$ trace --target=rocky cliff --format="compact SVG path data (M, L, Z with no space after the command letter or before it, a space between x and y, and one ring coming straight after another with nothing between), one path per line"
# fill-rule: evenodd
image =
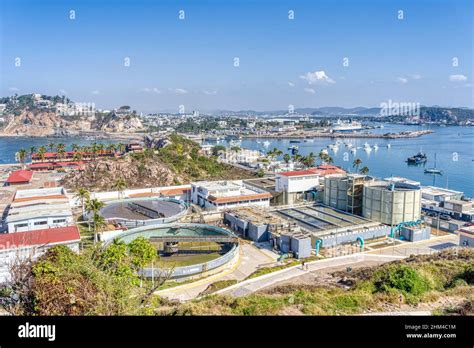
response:
M10 135L15 136L41 136L64 135L76 135L83 132L99 131L109 133L130 133L142 131L144 127L139 117L135 112L127 110L112 111L107 113L93 112L89 115L77 115L71 116L57 111L59 104L52 104L45 109L38 108L30 98L18 99L24 103L22 104L15 99L11 100L7 99L7 108L1 117L5 120L0 126L0 135L6 136Z

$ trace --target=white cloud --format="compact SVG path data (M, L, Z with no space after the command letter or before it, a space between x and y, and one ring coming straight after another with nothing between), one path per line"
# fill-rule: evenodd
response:
M94 95L98 95L100 92L97 90L93 90L91 93Z
M292 82L288 82L288 84L290 87L294 87L296 85Z
M311 94L315 94L317 92L312 88L305 88L304 91Z
M161 91L157 88L156 87L152 88L150 88L146 87L140 90L146 93L150 93L161 94Z
M418 80L422 78L421 75L417 74L413 74L409 75L410 78L414 80Z
M10 87L8 90L12 92L16 92L20 90L16 87Z
M456 74L454 75L450 75L449 78L450 81L455 82L463 81L467 81L467 77L464 75L460 74Z
M325 83L335 83L335 81L331 78L323 71L316 71L314 72L309 72L304 75L301 75L300 78L307 81L310 85L322 82Z
M218 91L217 89L213 90L203 90L202 92L207 95L216 95Z
M176 94L186 94L189 92L185 89L179 88L175 88L175 89L170 88L169 91Z
M404 77L398 77L396 81L402 84L404 84L408 83L408 79Z

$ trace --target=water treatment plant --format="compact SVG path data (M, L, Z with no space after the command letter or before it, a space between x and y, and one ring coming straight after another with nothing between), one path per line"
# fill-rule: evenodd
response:
M143 269L143 274L151 278L156 271L160 268L172 269L172 273L171 278L177 278L199 276L207 275L214 272L219 271L222 267L237 261L239 249L239 245L237 236L225 229L210 225L202 224L187 224L174 223L167 224L147 226L131 229L119 235L116 239L123 242L128 243L139 237L145 237L156 247L160 262L152 267L147 267ZM112 242L109 240L106 245Z
M99 212L108 222L115 223L131 228L140 226L174 222L186 215L188 205L184 202L179 200L168 198L160 198L153 197L149 198L129 199L110 201Z

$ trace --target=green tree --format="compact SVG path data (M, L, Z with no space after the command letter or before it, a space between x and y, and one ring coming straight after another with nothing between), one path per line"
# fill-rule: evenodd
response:
M287 164L290 162L291 158L292 157L288 154L285 154L283 157L284 162Z
M219 145L217 145L213 147L211 151L213 156L217 156L222 152L226 150L225 146Z
M60 142L57 146L57 154L58 158L64 158L66 153L66 148L65 144L61 143Z
M359 171L359 167L362 163L362 160L358 158L354 160L353 163L353 168L356 168L356 171Z
M21 163L22 167L23 168L24 168L24 164L27 157L27 151L24 149L20 149L16 154L15 156L17 161Z
M38 155L40 158L43 163L45 159L45 154L47 151L45 146L41 146L38 150Z
M360 171L361 174L366 175L369 173L369 168L366 166L365 166L361 168Z
M48 146L51 152L53 152L54 148L55 148L55 144L51 142L48 144Z
M138 268L143 268L157 257L157 252L155 248L147 238L143 237L138 237L128 244L128 248L131 256L132 257L131 261L134 266Z
M306 167L312 167L314 166L316 157L313 152L310 152L307 156L303 157L302 162Z
M79 200L80 200L82 208L82 214L84 217L85 213L85 206L86 202L90 199L90 193L87 189L83 188L80 188L76 190L74 197Z
M118 199L120 200L123 196L124 189L128 186L123 178L120 178L116 180L113 186L114 189L118 191Z
M92 223L92 221L96 216L100 216L99 212L105 205L103 202L97 199L88 199L86 202L86 212L88 213L89 219L89 227ZM96 228L94 224L94 243L97 243L98 239L98 236L96 232ZM97 221L99 225L101 223L98 218Z
M30 157L34 156L33 155L37 150L35 146L31 146L30 149Z

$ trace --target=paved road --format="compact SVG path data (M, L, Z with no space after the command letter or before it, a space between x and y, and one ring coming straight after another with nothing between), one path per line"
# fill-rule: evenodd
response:
M413 254L433 254L445 248L457 245L458 235L447 235L433 238L429 240L412 243L413 242L405 242L394 247L389 247L365 253L339 257L315 261L308 263L308 270L302 270L300 265L272 273L256 278L250 279L221 290L215 293L230 295L237 297L244 296L285 281L305 275L309 272L325 270L329 271L334 267L359 265L369 261L383 263L405 258Z
M380 264L407 257L412 254L432 254L446 247L457 245L458 236L451 234L416 243L404 242L394 247L387 247L362 253L315 261L307 263L308 269L303 271L299 265L247 280L216 292L220 294L232 295L237 297L246 295L300 276L305 276L312 272L323 271L331 272L333 268L339 267L371 265L375 262ZM184 301L195 298L211 284L216 281L234 279L241 281L257 269L258 265L275 261L268 252L260 250L248 243L243 243L239 263L231 269L222 272L213 276L188 284L156 292L156 294L172 299Z
M343 256L335 258L320 260L307 263L307 269L302 269L300 265L295 266L247 280L216 292L215 293L229 295L237 297L244 296L249 294L288 280L305 275L309 273L337 267L345 267L366 262L371 262L376 261L380 263L388 262L404 258L400 256L384 255L354 254L356 255Z

